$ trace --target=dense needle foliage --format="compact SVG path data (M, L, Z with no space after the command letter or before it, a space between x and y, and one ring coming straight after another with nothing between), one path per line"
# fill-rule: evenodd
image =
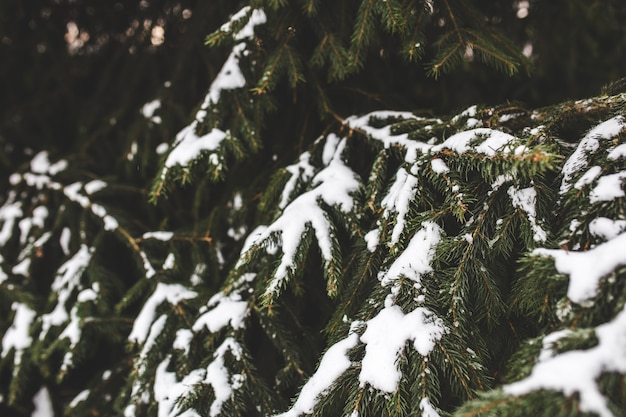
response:
M626 286L626 95L620 78L626 49L622 1L534 1L496 2L436 0L244 1L10 1L0 4L0 105L0 329L0 414L8 416L352 416L622 416L626 407Z

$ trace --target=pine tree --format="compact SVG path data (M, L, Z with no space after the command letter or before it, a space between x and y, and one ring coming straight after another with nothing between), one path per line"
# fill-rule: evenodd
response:
M237 5L224 1L207 5L146 3L129 13L129 25L104 29L118 35L105 38L90 34L59 45L76 68L94 68L107 48L139 54L119 75L133 75L131 91L144 91L136 72L160 62L174 78L164 83L155 76L150 94L130 98L121 106L102 104L101 114L85 112L71 144L58 139L17 145L2 166L8 172L0 210L0 409L3 415L134 416L447 416L622 416L626 407L625 305L626 241L626 95L620 80L593 97L532 108L517 103L472 105L450 116L405 110L412 91L436 92L437 84L410 88L416 70L436 78L458 71L460 78L493 68L507 77L532 68L519 43L535 26L519 27L521 1L506 10L480 2L369 0L346 2L259 0ZM181 59L206 56L205 76L192 75L158 48L160 31L196 41L210 30L205 48L193 42L168 52ZM44 20L66 8L76 21L95 14L82 4L43 2L35 14ZM0 137L6 147L27 126L7 119ZM104 79L95 97L106 97L107 85L123 82ZM185 104L198 102L190 118ZM195 90L198 85L207 85L202 99ZM403 76L399 91L394 76Z

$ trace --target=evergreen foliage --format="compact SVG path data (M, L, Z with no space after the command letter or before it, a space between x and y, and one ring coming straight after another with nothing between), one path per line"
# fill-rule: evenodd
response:
M626 95L619 80L595 96L531 109L521 104L473 105L449 117L399 109L394 93L362 102L346 93L376 79L358 94L374 97L393 84L394 68L403 76L419 70L438 78L469 64L474 57L508 76L529 68L514 27L508 34L489 21L515 19L513 7L505 12L480 2L369 0L349 2L258 0L237 8L232 3L154 5L135 11L137 33L112 39L174 69L174 83L204 84L207 93L186 98L172 82L118 107L106 105L100 119L84 117L75 143L7 149L21 160L3 162L7 175L0 207L0 411L3 415L134 416L425 416L622 416L626 407L626 288ZM190 75L140 43L164 21L181 24L178 34L196 38L217 27L205 40L214 57L206 67L210 80ZM73 51L77 62L112 45L87 40ZM20 125L3 121L0 139L7 145ZM189 43L179 57L199 55L199 45ZM200 101L189 119L185 103ZM159 23L160 6L168 11ZM392 70L380 72L380 61Z

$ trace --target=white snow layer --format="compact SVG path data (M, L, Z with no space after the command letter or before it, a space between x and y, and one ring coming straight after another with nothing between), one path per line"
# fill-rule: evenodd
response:
M158 405L158 417L200 417L196 410L190 409L182 413L177 402L192 393L195 385L202 383L212 387L215 397L209 409L209 416L214 417L220 414L223 404L231 398L235 390L242 386L243 375L236 374L231 375L226 367L224 358L227 353L233 356L234 360L239 360L241 356L241 346L232 338L227 338L217 349L214 355L214 360L204 369L197 369L190 372L181 381L177 381L176 373L167 371L171 358L170 354L157 368L154 386L154 398ZM127 416L132 416L130 409Z
M590 202L593 203L611 201L617 198L623 197L626 195L623 189L623 183L626 178L626 171L622 171L620 172L600 177L595 187L590 193Z
M200 369L192 371L184 377L182 381L177 381L176 373L167 371L172 355L168 355L165 360L157 366L154 384L154 398L158 405L157 417L178 417L182 416L189 417L201 417L198 413L192 410L188 410L184 414L180 414L180 410L177 404L178 399L188 393L194 386L202 381L204 377L204 370ZM135 417L134 406L131 404L125 411L125 417Z
M279 209L284 209L290 201L295 188L299 181L306 182L310 180L315 175L315 168L310 163L310 158L311 156L309 152L305 152L301 154L297 163L290 165L285 168L288 173L291 174L285 185L281 194L281 198L279 204Z
M145 341L156 314L156 309L166 301L173 306L181 301L194 298L199 294L190 290L179 284L172 284L158 283L152 295L146 301L142 309L136 318L131 332L127 339L131 342L141 344Z
M440 415L433 405L430 402L429 398L425 397L421 399L419 406L421 413L422 411L421 417L440 417Z
M199 124L205 119L208 109L218 103L223 91L244 88L247 83L239 65L240 58L247 53L247 46L244 40L252 38L256 26L266 23L266 16L262 9L255 9L250 13L250 7L246 6L232 17L230 21L222 26L221 31L230 31L233 22L241 19L250 14L250 18L244 27L233 35L234 40L241 41L235 45L216 77L211 84L203 102L193 122L182 129L178 134L167 158L161 174L163 179L171 167L178 165L186 167L199 156L202 151L214 151L218 149L222 141L228 137L229 133L214 127L209 133L200 137L195 133ZM214 152L211 162L217 165L217 159Z
M626 230L626 220L614 220L604 217L599 217L592 220L589 225L589 231L592 235L608 240L612 239L616 237L621 233Z
M54 417L54 411L52 406L52 402L47 388L43 385L33 398L34 409L32 413L31 412L31 417Z
M436 159L431 160L431 167L434 172L438 174L443 174L448 173L450 169L449 168L442 159L438 158L434 158Z
M30 327L36 316L36 312L26 305L18 302L14 302L11 307L15 314L12 325L6 331L2 340L2 353L1 358L5 358L12 349L15 349L14 358L14 370L19 367L24 350L31 346L32 340L30 333Z
M547 239L547 232L537 223L536 206L537 195L534 187L529 187L524 189L520 189L516 186L510 186L507 192L511 200L514 207L524 212L533 230L533 237L536 242L545 242Z
M405 315L399 307L394 305L383 309L373 318L365 322L366 330L359 338L356 329L362 322L353 322L348 336L329 347L322 357L318 368L302 388L295 403L289 410L274 417L295 417L307 414L312 414L319 401L332 390L337 379L353 365L348 356L349 352L360 343L365 344L365 355L361 363L359 378L361 386L369 385L378 390L389 393L396 391L402 374L398 369L398 360L407 342L412 341L412 345L421 355L426 356L431 352L437 342L448 330L440 319L434 316L428 309L420 307ZM438 416L435 411L432 417Z
M366 346L359 379L362 387L368 384L381 391L390 393L396 390L402 375L398 367L398 360L405 345L409 341L413 341L413 347L424 357L428 355L447 330L441 319L437 317L428 309L419 307L405 315L399 306L393 305L380 311L377 316L367 321L367 328L360 339Z
M347 213L351 211L354 203L352 194L357 191L360 185L356 175L341 159L346 143L345 139L338 140L334 134L330 134L325 145L333 148L332 157L327 166L317 173L312 181L312 189L300 195L287 205L280 217L266 228L255 230L248 239L244 247L248 249L262 243L274 236L280 237L280 248L283 254L275 272L274 277L267 287L266 294L270 294L274 292L295 266L295 257L303 235L308 227L312 227L322 256L325 261L332 261L332 227L323 208L319 204L320 200L330 206L337 206L342 212ZM273 247L268 247L269 252L273 251Z
M42 328L38 338L43 341L51 327L62 325L70 319L70 315L66 308L66 303L74 291L78 289L82 289L81 280L83 272L88 266L92 258L93 250L84 244L82 244L78 251L58 269L51 288L57 295L57 303L52 311L41 316Z
M567 295L570 300L579 304L584 304L596 296L600 280L620 266L626 265L626 233L622 233L612 239L586 251L570 251L559 249L534 249L533 254L554 258L556 268L559 273L569 275L569 285Z
M621 116L617 116L601 123L590 130L580 142L577 148L564 164L562 171L563 176L559 194L565 194L571 187L571 181L575 174L585 168L588 164L588 154L593 153L600 147L600 140L608 140L618 135L626 126L626 119Z
M353 116L349 117L345 120L345 124L352 129L361 131L366 133L373 139L381 142L386 149L392 146L400 146L408 150L405 159L408 162L414 162L414 158L409 157L416 154L417 151L426 152L433 146L428 144L409 139L408 134L392 135L391 130L391 126L387 126L380 128L375 128L370 125L370 119L374 118L381 119L394 118L408 120L423 120L423 118L418 117L409 112L387 111L377 111L361 116Z
M226 295L220 292L211 297L208 303L209 310L201 315L195 322L192 327L194 331L199 332L204 326L212 333L217 332L226 326L230 326L235 329L243 328L245 318L249 311L247 301L244 301L239 293L235 292Z
M186 167L192 161L198 158L202 151L212 151L217 149L222 141L227 137L227 133L214 127L209 133L200 137L196 135L196 129L198 122L194 121L183 129L177 135L176 140L171 151L166 159L162 175L164 175L172 166L179 165Z
M147 232L142 235L142 239L153 239L163 241L167 241L171 240L174 235L174 233L170 231L154 231L152 232Z
M550 357L545 356L541 358L527 378L504 387L504 393L519 396L543 389L559 391L567 396L578 394L580 401L580 412L595 413L602 417L613 417L613 413L609 410L606 399L598 389L597 380L603 373L611 372L626 373L626 308L611 321L596 328L596 335L598 339L598 346L585 350L572 350Z
M301 389L298 398L290 410L274 417L296 417L306 414L312 414L315 406L323 396L325 396L332 388L335 382L352 364L348 356L349 351L357 345L359 339L356 333L351 332L348 337L336 343L329 347L322 357L317 370L309 379Z
M430 264L434 256L436 247L440 240L442 231L436 223L428 221L423 223L421 228L411 239L407 247L394 261L387 271L380 272L378 277L384 287L391 284L402 277L406 277L412 280L419 286L422 275L432 271Z
M448 138L442 143L432 147L432 152L439 152L444 149L450 149L458 154L462 154L469 151L472 151L484 154L488 156L495 156L497 152L502 150L508 145L515 143L518 140L513 136L500 131L487 128L478 128L460 132L453 135ZM481 144L470 146L475 140L481 140Z
M405 218L409 211L411 201L413 201L417 192L417 186L418 182L416 177L408 172L403 167L396 172L396 177L389 191L382 200L381 205L383 209L383 217L388 218L391 214L396 213L396 220L392 232L391 238L389 242L389 246L393 246L399 241L401 234L405 228Z

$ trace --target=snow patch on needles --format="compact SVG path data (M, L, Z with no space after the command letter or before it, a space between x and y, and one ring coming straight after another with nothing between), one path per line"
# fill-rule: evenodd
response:
M162 173L162 178L166 175L169 169L177 165L185 167L192 161L198 158L201 152L206 151L213 151L219 148L221 142L227 137L227 133L219 129L215 128L205 135L199 137L196 133L196 129L198 122L196 120L180 131L177 135L176 140L166 160Z
M190 290L179 284L172 284L158 283L153 293L146 301L142 309L135 319L132 330L128 337L129 342L141 344L145 341L156 314L157 308L165 302L175 305L184 300L195 298L199 294Z
M206 367L206 374L203 383L211 386L214 392L215 398L210 407L209 412L210 417L215 417L219 415L223 404L232 397L233 391L241 386L243 375L230 375L225 364L225 355L228 353L233 356L236 360L240 360L242 352L241 347L234 339L229 337L217 349L214 355L214 360Z
M202 104L196 115L194 120L177 134L175 141L166 159L161 175L162 180L172 167L178 165L186 167L200 156L201 151L214 151L218 150L223 140L227 139L229 133L214 127L211 131L202 136L198 136L196 132L199 126L205 119L208 109L218 104L223 91L245 88L246 80L240 67L240 58L248 53L247 45L245 41L253 37L255 27L266 22L266 16L262 9L251 9L248 5L232 16L230 21L223 25L220 30L224 32L230 32L234 22L244 18L249 14L249 19L245 26L233 35L233 39L240 42L235 45L216 77L211 84ZM211 164L218 166L219 160L216 153L211 153Z
M203 369L194 370L187 375L180 381L177 380L176 373L167 371L171 360L171 354L157 366L154 384L154 398L158 405L158 417L178 417L182 416L189 417L201 417L198 413L191 409L182 414L177 402L179 398L184 396L190 392L194 386L201 382L205 375ZM131 404L126 408L124 413L125 417L135 417L134 405Z
M567 295L570 300L576 303L584 305L597 295L598 287L600 280L620 266L626 265L626 233L622 233L616 237L589 250L580 252L557 249L548 249L542 248L534 250L532 254L554 258L557 271L570 277Z
M285 168L286 171L291 174L285 185L281 194L281 199L279 203L279 208L284 210L291 198L296 186L299 181L308 181L315 175L315 168L310 163L311 154L308 151L301 154L297 163L290 165Z
M396 177L389 191L380 204L383 209L383 217L388 218L395 212L396 216L395 224L393 228L392 235L388 245L392 246L399 242L401 234L405 228L405 219L409 211L411 201L416 197L418 181L416 176L412 175L403 168L401 168L396 172Z
M503 132L487 128L478 128L460 132L453 135L448 138L442 143L432 147L432 152L439 152L445 149L452 150L458 154L462 154L471 151L484 154L488 156L495 156L497 152L502 150L506 147L516 142L518 138ZM470 146L471 142L482 139L482 142L477 146Z
M367 328L360 339L366 346L359 379L361 386L368 384L381 391L391 393L397 390L402 374L398 368L398 360L407 341L413 341L413 346L419 354L425 357L432 351L436 344L448 330L441 319L437 317L428 309L419 307L405 315L398 305L392 305L383 309L373 318L367 321Z
M614 417L607 405L607 399L598 389L597 380L601 375L609 372L626 373L626 308L611 321L597 327L595 332L599 342L595 347L585 350L577 350L569 351L550 357L544 355L534 367L529 377L504 387L504 393L519 396L542 390L553 390L561 392L567 396L578 394L580 401L579 407L581 412L588 413L595 413L601 417Z
M588 164L588 155L597 151L600 146L600 140L607 140L619 135L626 126L626 119L622 116L617 116L599 124L590 130L580 142L573 154L568 158L563 167L562 172L563 176L560 189L560 194L566 193L571 187L571 182L575 174L585 168Z
M618 198L626 196L623 189L623 183L626 178L626 171L621 171L621 172L600 177L596 186L590 193L590 202L592 203L612 201Z
M425 397L421 399L419 406L421 413L422 411L421 417L440 417L440 415L436 409L431 403L428 397Z
M407 247L395 260L387 271L380 272L378 277L384 287L403 277L409 278L420 286L421 277L426 274L432 271L431 263L434 257L436 247L440 240L442 231L440 227L434 222L429 221L423 223L421 228L411 239Z
M249 313L248 302L243 300L242 293L248 289L247 283L253 281L257 274L252 273L248 273L241 276L233 286L234 290L227 294L220 292L211 297L206 306L201 309L200 315L193 325L193 331L197 332L206 327L209 331L213 333L217 332L226 326L230 326L234 329L238 329L243 328L245 319Z
M520 189L516 186L511 186L507 191L514 207L524 212L533 230L533 237L536 242L545 242L547 239L547 232L537 223L536 208L537 195L535 187L531 187Z
M232 398L234 391L241 387L245 377L240 374L231 374L227 368L225 359L226 355L230 355L236 360L241 360L242 348L234 339L229 337L219 346L213 356L213 360L206 368L193 370L179 382L176 377L176 373L167 371L171 360L171 355L167 356L165 360L158 365L154 385L154 398L158 405L158 417L201 417L194 409L188 409L183 414L179 404L192 394L198 384L210 385L213 390L215 398L209 407L209 417L215 417L220 414L224 403ZM124 416L133 416L134 409L128 406Z
M43 385L40 390L36 393L32 400L34 405L34 409L32 412L31 417L49 417L54 416L54 411L52 403L48 389Z
M57 302L55 307L51 312L41 316L42 328L39 339L44 340L50 328L54 326L59 326L67 321L71 317L66 308L66 304L73 292L77 289L83 289L80 280L84 271L88 266L91 260L94 249L82 244L78 251L58 269L51 288L57 295Z
M352 364L348 356L349 351L355 347L359 340L358 335L351 330L350 334L344 339L336 343L329 347L322 357L318 368L302 388L296 401L290 410L274 417L296 417L306 414L312 414L315 406L319 403L320 399L328 394L333 387L337 379L345 372L349 369Z
M32 323L36 316L36 312L26 305L18 302L14 302L10 308L15 312L12 324L6 331L2 340L2 353L1 358L4 359L13 348L15 351L13 362L15 370L19 369L24 350L31 346L32 338L30 335L30 328Z
M410 140L407 133L396 135L392 134L390 124L381 128L377 128L370 125L371 119L387 119L392 118L410 120L424 120L424 118L418 117L409 112L387 111L375 111L362 116L351 116L346 119L345 123L349 128L362 131L368 135L373 139L382 143L385 148L389 148L393 146L399 146L407 149L407 155L416 155L416 151L426 152L433 146L422 142ZM441 122L441 120L435 120L432 122Z
M338 140L334 134L330 134L325 145L333 148L332 157L327 166L318 172L312 180L312 189L301 194L285 207L280 217L266 228L255 230L253 241L249 239L244 246L249 250L271 240L272 236L279 237L282 256L273 277L266 290L267 295L274 293L295 267L295 258L303 235L309 227L314 230L316 239L323 258L327 262L333 262L332 225L327 216L325 209L320 206L320 202L336 207L344 213L348 213L353 209L354 201L352 194L358 190L360 184L355 173L340 159L346 145L346 139ZM268 246L267 252L272 254L273 248Z

